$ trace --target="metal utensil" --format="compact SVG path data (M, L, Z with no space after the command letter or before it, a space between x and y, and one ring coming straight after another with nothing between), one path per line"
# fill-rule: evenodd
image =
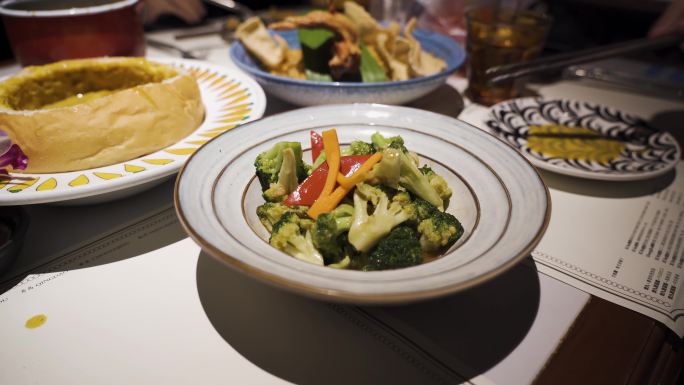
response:
M174 35L174 39L179 40L198 37L218 34L222 32L224 28L221 24L212 24L214 25L202 26L193 28L189 28L178 33Z
M676 45L684 40L684 33L668 35L655 38L650 38L638 39L620 43L583 50L544 57L527 62L511 64L489 68L485 71L485 75L489 78L489 83L496 83L528 75L551 71L564 68L568 66L606 58L623 54L656 49Z
M146 40L147 44L153 47L175 51L177 53L183 58L192 59L199 59L198 56L189 51L174 45L162 41L147 37Z

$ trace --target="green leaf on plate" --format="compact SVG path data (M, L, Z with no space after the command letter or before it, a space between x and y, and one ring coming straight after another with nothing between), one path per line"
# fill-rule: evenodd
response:
M306 69L305 72L307 80L316 81L331 82L333 81L332 77L328 74L324 74L312 71L313 70Z
M360 44L361 52L361 58L360 69L362 81L366 83L379 82L384 82L389 81L383 69L376 60L365 44Z
M330 71L328 63L332 56L334 40L335 36L333 32L322 28L299 28L298 33L302 54L304 66L307 70L322 74L328 74Z

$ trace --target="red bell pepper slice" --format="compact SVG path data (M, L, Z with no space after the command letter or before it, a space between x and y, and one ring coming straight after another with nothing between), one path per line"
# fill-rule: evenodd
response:
M322 135L315 132L314 130L310 131L310 136L312 156L312 162L315 162L318 158L320 154L323 150L323 142Z
M359 169L363 163L371 157L371 155L350 155L346 156L342 156L340 159L340 171L343 175L347 176Z
M285 199L283 203L290 206L311 206L321 194L326 180L329 168L325 161L308 177ZM347 176L358 170L365 161L371 157L371 155L352 155L348 156L344 156L340 158L340 171L343 175Z

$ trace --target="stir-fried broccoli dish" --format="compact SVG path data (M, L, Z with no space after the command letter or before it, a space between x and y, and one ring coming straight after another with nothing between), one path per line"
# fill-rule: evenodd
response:
M386 137L378 133L372 135L370 142L356 140L341 148L334 128L321 134L311 131L312 165L304 163L301 144L297 142L280 142L258 155L255 161L256 174L261 186L264 203L257 208L256 215L270 234L269 244L293 257L310 263L334 268L370 271L396 269L418 265L443 253L458 241L464 231L462 225L454 216L446 212L452 193L444 178L427 165L420 165L419 157L405 147L404 141L400 136Z

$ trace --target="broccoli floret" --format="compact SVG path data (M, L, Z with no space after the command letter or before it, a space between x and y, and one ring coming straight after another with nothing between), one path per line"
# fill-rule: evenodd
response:
M451 214L435 210L430 218L422 220L419 224L417 229L420 234L420 244L423 251L428 252L433 252L446 249L453 245L463 234L464 230L460 222Z
M410 218L410 215L405 212L399 203L395 202L390 203L388 196L381 189L364 183L360 183L356 187L353 198L354 202L354 213L348 237L349 241L358 252L367 252L392 230L396 226ZM372 215L368 215L368 202L371 202L374 207Z
M412 197L406 193L400 193L395 196L394 200L401 203L403 208L410 216L406 224L415 227L421 235L421 245L424 252L432 252L449 247L455 243L463 234L463 229L460 223L453 215L441 211L436 207L430 203L418 197Z
M452 191L449 187L445 179L441 176L435 173L429 166L425 165L419 169L423 174L427 176L430 184L437 192L444 203L444 207L446 208L452 195Z
M400 173L401 151L393 148L387 148L383 150L383 155L381 159L372 169L369 173L366 179L367 183L375 185L379 184L394 188L399 188L399 183Z
M257 207L256 212L260 221L269 232L272 232L273 225L280 220L283 215L288 212L292 212L301 218L307 218L307 208L304 206L288 206L281 203L265 202L265 203Z
M301 145L299 142L280 142L275 144L272 148L259 154L255 160L256 173L263 191L267 190L272 183L277 183L283 161L283 150L289 148L294 152L296 175L299 182L303 181L308 175L308 167L303 163Z
M268 202L281 202L289 195L288 191L283 184L273 183L267 190L263 192L262 197Z
M399 226L394 229L384 238L380 241L375 249L370 254L368 261L368 265L364 266L364 270L382 270L402 268L417 265L422 262L422 256L421 245L416 232L413 228L406 226Z
M397 202L403 205L407 205L412 203L414 201L413 200L410 194L406 191L399 190L392 196L392 200L393 202Z
M400 156L400 174L399 185L403 187L412 193L423 199L442 210L444 206L442 198L430 183L428 177L422 173L411 159L404 152Z
M279 170L277 182L273 183L270 183L269 187L262 193L264 200L271 202L279 202L285 199L290 193L296 189L298 185L297 166L297 161L294 152L291 148L285 148L281 151L282 159L280 170Z
M424 220L435 216L437 212L439 212L438 208L430 203L420 198L417 197L413 200L412 205L414 209L414 217L412 217L412 221L417 224L418 224Z
M300 218L293 212L288 212L283 215L280 220L273 225L269 243L276 248L300 260L319 265L323 265L323 257L313 245L311 233L310 229L313 221Z
M443 210L444 205L443 201L435 187L431 185L428 176L424 175L418 167L416 161L417 155L407 151L403 144L403 139L399 136L387 138L376 132L372 137L373 143L379 148L383 149L383 157L379 163L374 166L367 179L370 184L382 184L391 187L401 186L416 195L426 200L437 207Z
M326 264L339 262L350 254L349 246L346 235L350 228L354 209L351 205L346 204L342 204L332 211L328 213L320 214L315 221L312 232L312 238L314 246L318 249L323 256Z
M327 265L328 267L340 269L346 269L350 267L351 265L351 260L349 256L345 256L341 261Z
M404 141L401 136L385 137L377 131L371 137L372 142L374 146L378 149L383 150L387 148L393 148L399 150L403 152L409 152L404 145Z
M348 148L342 150L342 155L370 155L375 154L376 150L375 146L371 143L364 142L359 140L353 140ZM349 153L347 154L345 150L348 150Z
M402 209L409 217L405 223L415 228L423 220L433 216L434 211L439 211L437 208L428 202L420 198L414 197L409 193L405 191L401 191L392 198L392 201L400 205Z

